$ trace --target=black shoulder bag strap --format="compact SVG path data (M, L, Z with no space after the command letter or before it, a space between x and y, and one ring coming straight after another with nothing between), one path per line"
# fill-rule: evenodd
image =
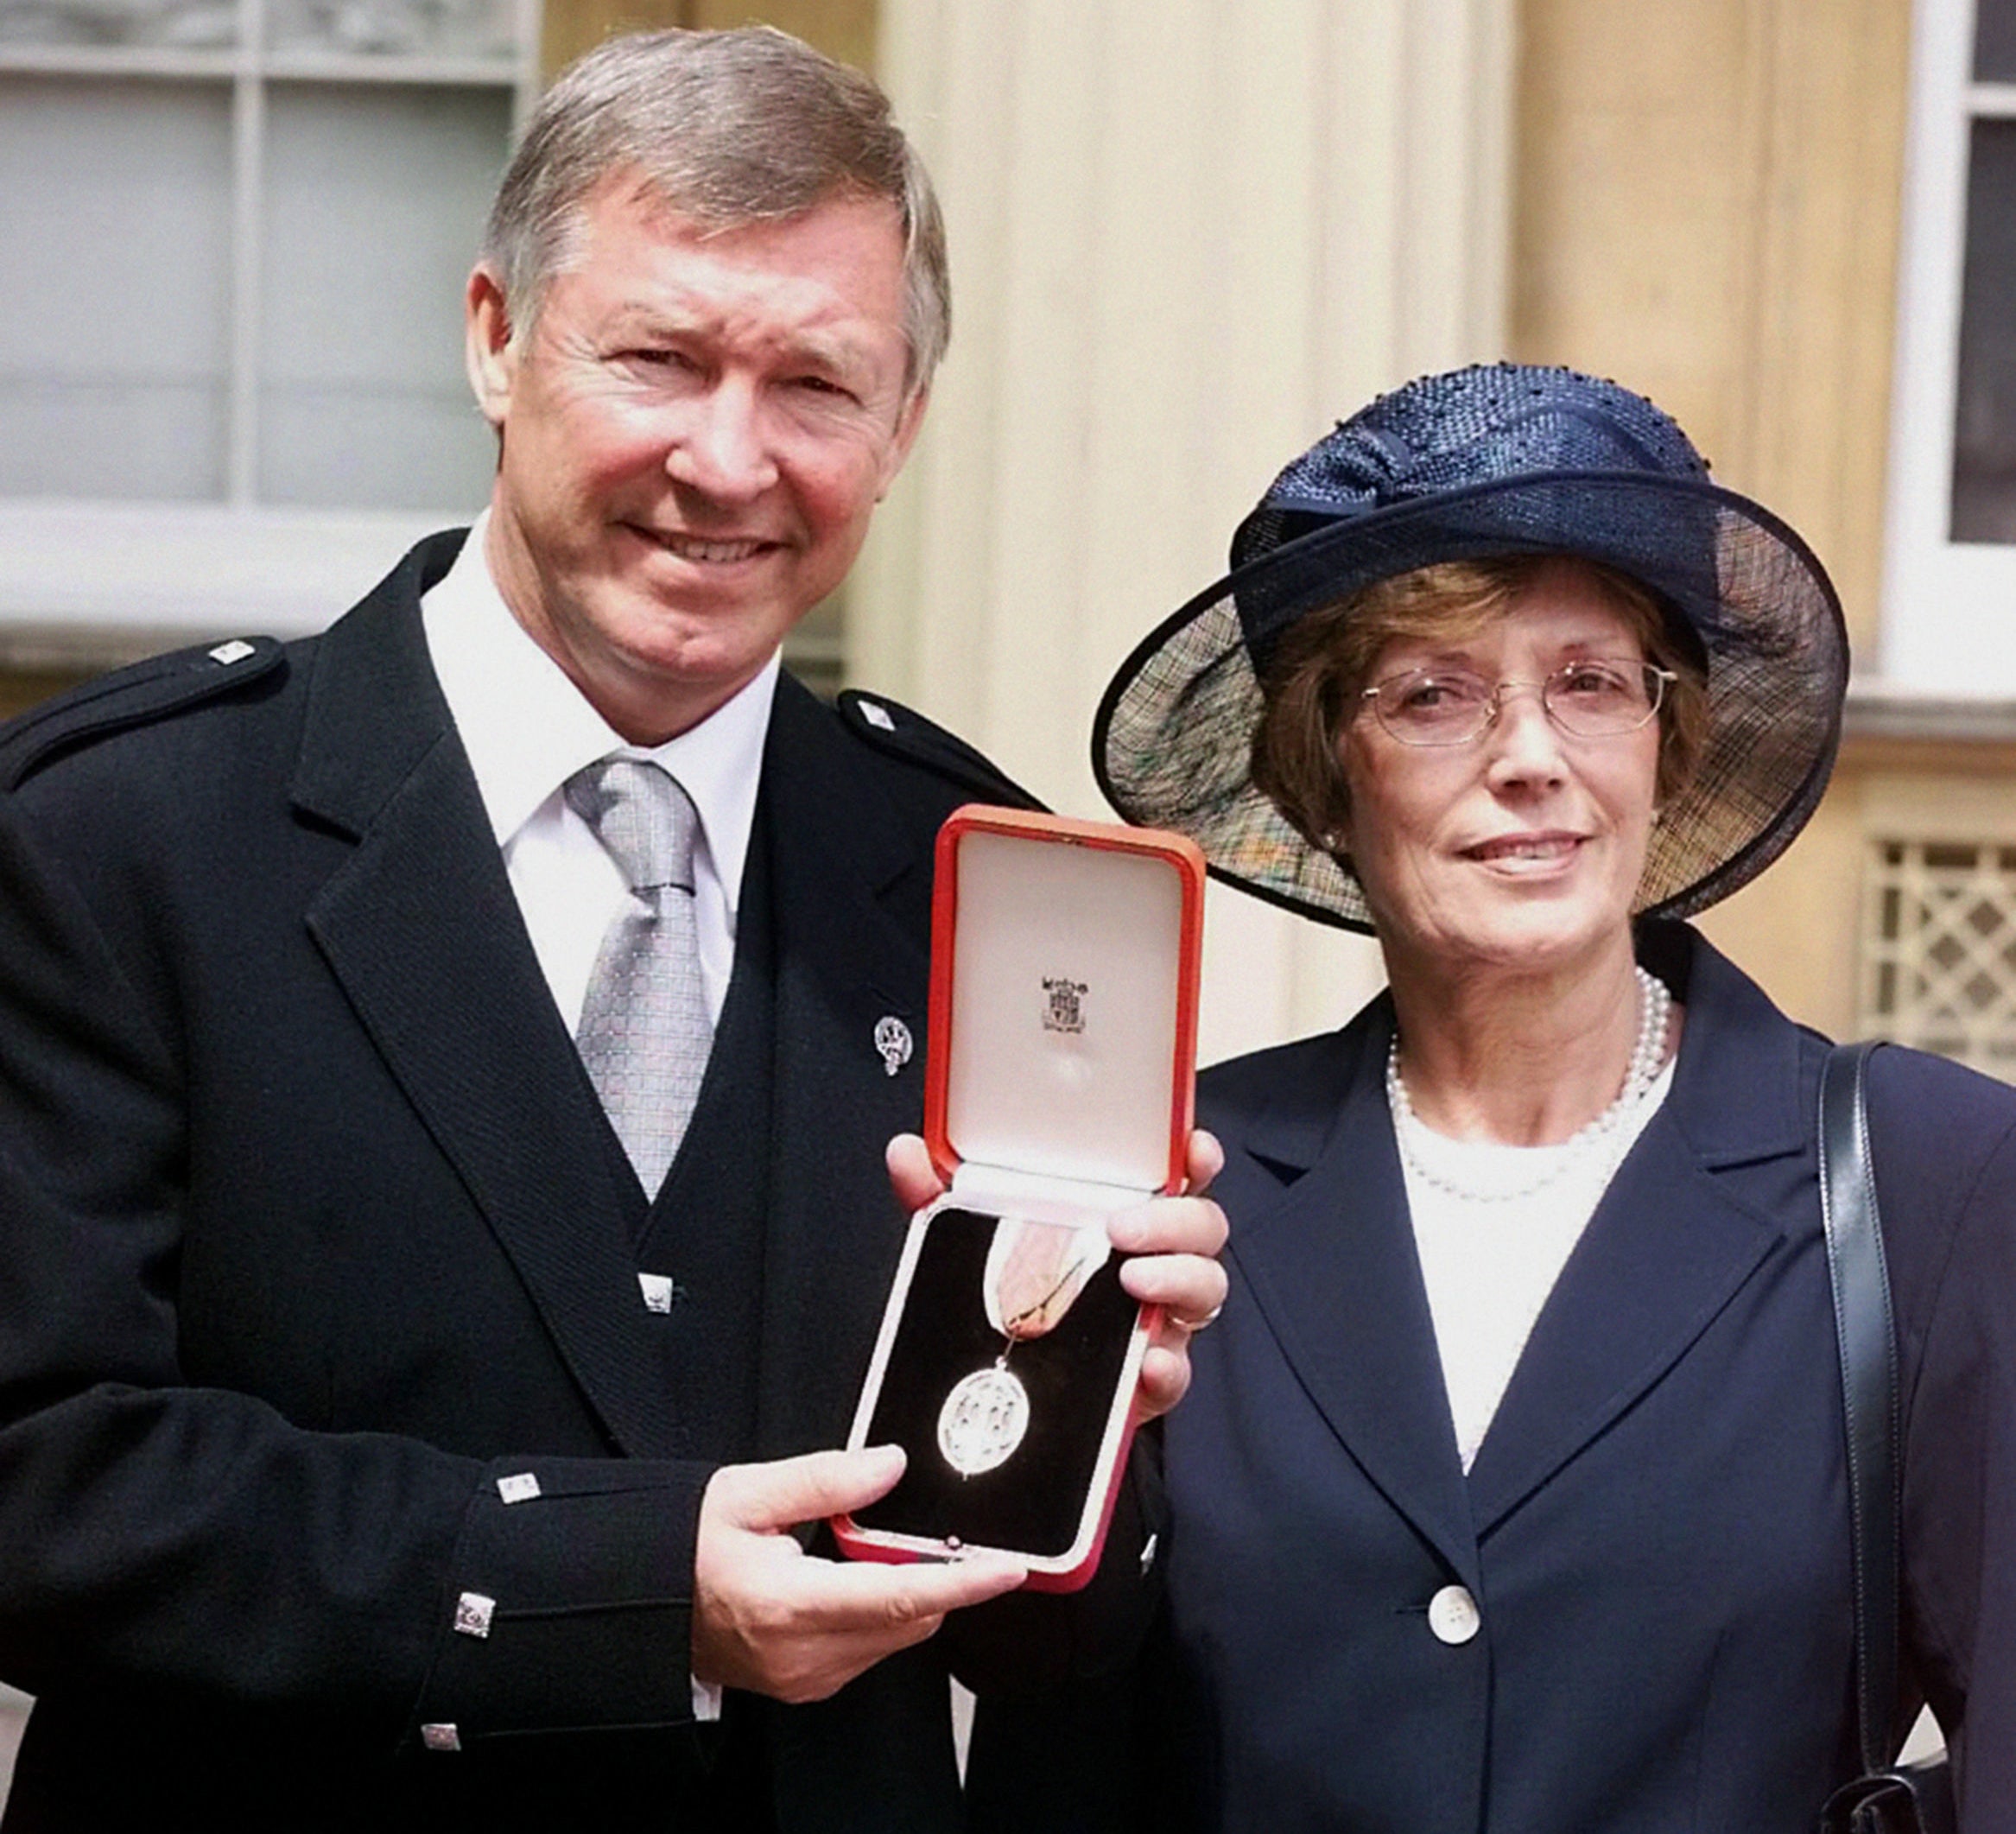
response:
M1867 1130L1866 1072L1877 1042L1832 1048L1821 1076L1818 1129L1820 1190L1842 1374L1852 1520L1859 1741L1864 1775L1835 1793L1823 1814L1822 1834L1955 1834L1956 1821L1949 1775L1945 1762L1897 1767L1892 1746L1899 1691L1900 1395L1893 1316Z

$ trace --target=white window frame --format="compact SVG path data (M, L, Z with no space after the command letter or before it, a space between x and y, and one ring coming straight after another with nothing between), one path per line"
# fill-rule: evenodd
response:
M1917 0L1913 16L1911 79L1899 252L1897 329L1880 658L1885 688L1967 699L2016 696L2016 544L1956 543L1949 538L1971 123L1979 118L2016 118L2016 84L1973 82L1975 0Z
M481 87L510 91L517 127L538 94L541 0L516 0L518 45L511 60L266 49L265 0L239 0L239 44L231 49L186 51L155 48L0 45L0 73L229 81L232 90L232 241L228 484L223 501L157 503L0 498L0 664L84 668L169 646L253 631L289 638L318 630L363 593L423 533L468 519L480 504L414 512L311 510L257 503L257 357L263 297L259 225L268 86L295 81Z

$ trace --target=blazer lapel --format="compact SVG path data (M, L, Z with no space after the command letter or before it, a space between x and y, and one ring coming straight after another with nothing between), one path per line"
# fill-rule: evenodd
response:
M599 1135L605 1124L535 957L472 775L427 658L417 595L453 554L429 544L320 642L295 784L295 803L305 815L348 832L358 844L310 904L307 926L380 1052L511 1259L573 1375L619 1446L634 1455L666 1456L676 1447L669 1390L638 1290L624 1200Z
M1408 1217L1400 1164L1383 1091L1383 1067L1392 1026L1390 1005L1382 999L1328 1045L1321 1073L1300 1077L1255 1124L1241 1131L1237 1144L1269 1169L1263 1176L1293 1178L1273 1203L1241 1217L1230 1249L1287 1361L1345 1447L1391 1501L1473 1587L1477 1582L1477 1549L1430 1317ZM1335 1124L1323 1139L1317 1117L1334 1113Z
M1544 1308L1469 1475L1476 1529L1481 1537L1618 1418L1682 1358L1782 1238L1782 1227L1770 1209L1745 1202L1741 1168L1809 1149L1811 1127L1802 1120L1797 1031L1724 961L1696 939L1688 978L1686 1027L1670 1095L1616 1174Z
M904 1220L888 1188L882 1149L891 1134L917 1128L921 1119L929 965L925 917L929 911L931 838L900 819L858 748L803 689L788 677L780 681L764 766L763 819L770 846L777 940L773 1165L765 1256L758 1440L759 1456L780 1456L836 1444L850 1417L901 1247ZM916 1046L892 1075L875 1046L876 1026L884 1016L902 1021Z

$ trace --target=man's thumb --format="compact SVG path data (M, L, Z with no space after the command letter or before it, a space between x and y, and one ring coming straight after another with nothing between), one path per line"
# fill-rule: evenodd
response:
M778 1531L859 1508L885 1494L899 1480L907 1461L900 1447L891 1445L844 1451L825 1450L769 1463L735 1468L733 1494L722 1499L739 1526L757 1531Z

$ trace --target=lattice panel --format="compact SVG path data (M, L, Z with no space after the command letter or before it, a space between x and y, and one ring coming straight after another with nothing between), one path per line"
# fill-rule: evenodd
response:
M1873 842L1867 876L1860 1030L1951 1057L2006 1080L2016 1081L2016 844L1892 838Z

